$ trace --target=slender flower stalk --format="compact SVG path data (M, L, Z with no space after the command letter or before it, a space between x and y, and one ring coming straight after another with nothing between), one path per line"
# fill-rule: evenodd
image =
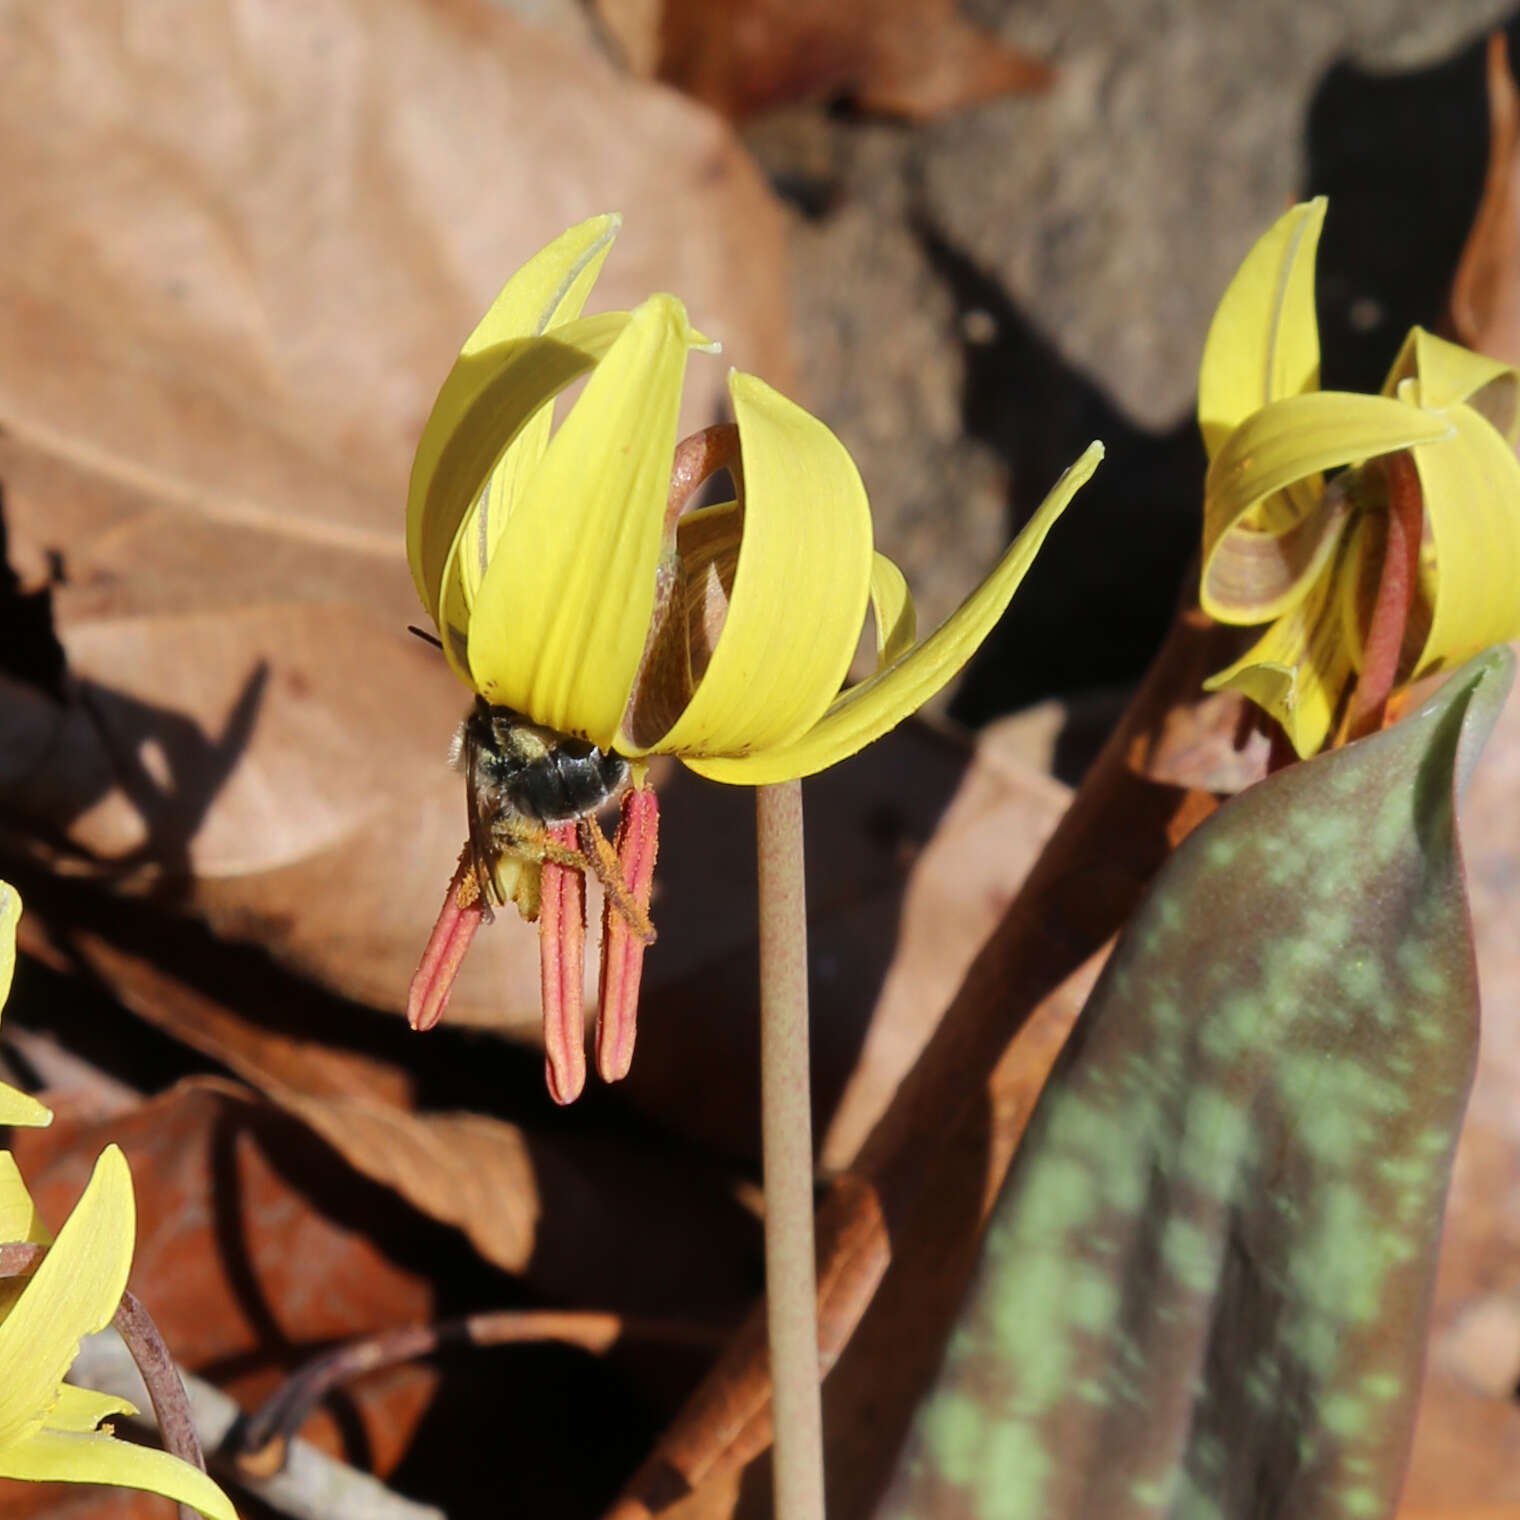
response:
M790 781L757 789L762 1139L768 1335L771 1354L775 1512L786 1520L822 1520L824 1509L822 1426L816 1288L803 813L800 781Z

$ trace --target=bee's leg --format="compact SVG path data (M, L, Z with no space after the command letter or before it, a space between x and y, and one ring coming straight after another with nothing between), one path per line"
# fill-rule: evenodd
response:
M545 828L525 828L513 834L514 845L525 854L544 863L550 863L583 873L589 871L595 873L595 865L577 845L577 836L574 823L562 825L550 825Z
M541 982L547 1084L552 1098L561 1105L575 1100L584 1086L586 1068L584 1035L583 970L585 935L585 860L576 849L575 823L553 825L532 843L543 848L539 919Z
M635 872L626 858L630 801L640 790L645 794L639 810L650 810L647 830L653 842L657 825L657 807L650 789L634 789L625 793L616 846L607 840L595 818L590 815L577 821L577 836L585 867L593 872L604 889L607 901L623 924L646 946L654 942L656 934L648 914L648 885L640 898L633 881ZM649 865L647 875L652 883L654 843L648 845ZM643 854L641 830L638 858Z
M657 845L658 807L653 789L636 787L624 795L615 851L591 817L579 823L580 845L594 863L605 890L596 1048L598 1070L606 1082L621 1080L629 1071L636 1032L637 1009L644 952L655 936L648 914Z

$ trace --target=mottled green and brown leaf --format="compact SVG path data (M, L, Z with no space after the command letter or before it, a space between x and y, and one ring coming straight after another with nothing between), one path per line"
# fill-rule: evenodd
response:
M1376 1520L1393 1512L1406 1458L1444 1197L1477 1049L1477 982L1455 830L1455 800L1510 686L1514 659L1498 649L1467 665L1424 707L1390 731L1282 772L1232 801L1178 849L1125 933L1044 1094L989 1224L980 1266L936 1383L917 1416L883 1515L1008 1520L1276 1520Z

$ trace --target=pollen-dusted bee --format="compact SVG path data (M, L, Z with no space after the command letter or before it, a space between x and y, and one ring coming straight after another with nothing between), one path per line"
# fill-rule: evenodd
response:
M545 830L555 824L574 823L587 842L600 836L590 821L598 810L618 797L630 782L630 764L620 756L532 722L513 709L491 705L479 697L456 736L454 759L466 776L469 847L481 903L489 919L491 902L503 902L495 871L503 852L535 859L555 859L565 852L549 843ZM571 862L604 878L605 848L583 848ZM618 881L611 886L620 899L626 892Z

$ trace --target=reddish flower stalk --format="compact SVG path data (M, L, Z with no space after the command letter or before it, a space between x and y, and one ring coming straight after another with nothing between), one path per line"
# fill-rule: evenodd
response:
M1387 455L1381 462L1387 486L1388 505L1384 561L1359 677L1347 721L1347 741L1356 740L1382 728L1389 697L1396 681L1404 637L1417 586L1424 513L1422 491L1416 467L1408 451Z
M718 423L682 439L674 453L665 520L666 537L674 532L676 522L697 490L718 471L727 469L734 481L736 496L742 499L742 468L738 427L732 423Z
M571 1103L582 1091L585 1080L583 981L585 926L585 881L581 868L547 859L543 862L539 923L543 1020L547 1083L551 1097L559 1104ZM569 853L577 849L575 822L552 825L545 831L548 839Z
M412 1029L428 1030L437 1024L447 1005L452 986L470 944L485 915L470 850L467 846L448 888L442 908L409 989L407 1016Z
M205 1473L206 1464L184 1386L175 1363L151 1315L134 1294L124 1288L112 1321L136 1366L148 1392L165 1451ZM33 1276L51 1247L39 1243L20 1242L0 1244L0 1280ZM187 1504L178 1505L180 1514L194 1520L196 1512Z
M635 1040L638 1002L644 953L652 936L644 937L609 892L604 903L596 1052L598 1072L608 1082L621 1080L629 1072ZM653 789L635 786L623 798L616 844L616 869L633 902L647 919L658 843L658 803Z

